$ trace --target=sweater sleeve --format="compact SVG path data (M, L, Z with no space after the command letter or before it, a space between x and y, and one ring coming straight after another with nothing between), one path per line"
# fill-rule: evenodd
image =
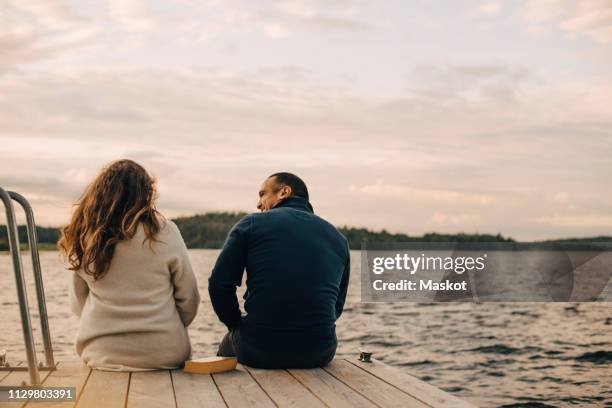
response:
M177 244L176 253L169 266L171 275L172 283L174 287L174 296L176 308L185 327L189 326L196 316L200 301L200 297L197 280L192 268L187 248L178 229L174 223L168 221L175 233Z
M88 297L89 293L89 288L85 280L83 280L76 272L72 272L72 279L69 292L70 302L71 309L74 314L80 317L84 306Z
M336 303L336 320L340 317L343 311L344 306L347 294L350 275L350 252L348 252L346 262L342 276L340 284L338 297Z
M221 252L213 269L209 282L209 293L214 310L219 318L230 330L237 326L241 319L241 313L236 293L237 287L241 285L244 269L246 265L247 249L247 237L252 221L251 217L247 216L237 223L230 232Z

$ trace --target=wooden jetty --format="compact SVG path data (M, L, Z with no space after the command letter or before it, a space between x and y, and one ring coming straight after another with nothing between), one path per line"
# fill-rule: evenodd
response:
M182 408L209 407L338 407L457 408L472 407L472 405L401 371L374 360L370 362L339 358L322 368L302 370L262 370L239 365L236 370L215 374L189 374L179 370L164 370L144 372L114 372L91 370L80 362L67 361L54 364L36 236L36 229L32 208L24 197L14 192L8 192L0 187L0 201L5 205L9 243L16 280L24 340L29 363L7 369L1 357L0 387L18 387L25 383L42 384L43 388L60 387L75 387L77 399L73 402L42 402L36 401L0 402L0 407L67 408ZM28 241L31 252L46 363L37 372L36 353L19 248L18 230L12 204L13 199L25 209L28 231ZM31 372L19 369L27 365Z
M63 408L170 408L221 407L344 407L349 408L362 407L433 408L474 408L471 404L403 372L374 359L369 363L351 359L336 359L326 367L313 369L265 370L239 365L235 371L208 375L185 373L181 370L167 370L144 372L112 372L93 370L76 361L58 363L56 370L40 372L44 387L76 387L77 402L0 402L0 407ZM0 386L17 386L29 379L27 371L0 372Z

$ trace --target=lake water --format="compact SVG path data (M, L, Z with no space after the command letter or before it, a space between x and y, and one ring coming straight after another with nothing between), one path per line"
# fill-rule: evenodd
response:
M544 407L587 406L598 407L612 407L612 303L404 303L360 304L360 252L353 250L351 283L344 313L337 323L339 346L338 355L355 359L362 345L374 352L374 357L481 406ZM56 357L74 357L73 343L79 320L70 313L67 292L69 273L64 269L57 252L40 252L53 342ZM225 329L213 313L207 294L207 280L217 255L218 250L190 250L192 262L198 274L200 289L203 299L198 316L190 328L194 356L213 355ZM0 318L2 323L0 333L0 349L6 349L9 362L25 361L12 266L8 253L0 255ZM30 295L30 305L35 319L35 300L28 258L24 256ZM38 320L32 320L39 338Z

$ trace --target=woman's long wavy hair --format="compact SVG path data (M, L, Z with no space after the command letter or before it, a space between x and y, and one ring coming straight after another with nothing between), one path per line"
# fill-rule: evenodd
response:
M58 247L70 265L70 271L82 270L97 280L103 277L107 272L117 243L131 238L135 235L138 225L142 223L149 245L154 241L161 227L162 217L155 207L157 196L155 181L142 166L131 160L120 160L112 163L101 172L98 176L87 188L75 206L70 223L63 228Z

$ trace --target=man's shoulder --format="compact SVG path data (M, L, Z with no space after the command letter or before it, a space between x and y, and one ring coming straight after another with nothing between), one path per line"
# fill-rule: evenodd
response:
M340 237L344 240L346 241L346 239L342 233L331 223L325 219L317 215L315 215L318 219L321 224L325 226L325 228L329 229L329 230L334 232Z
M240 224L240 229L248 230L257 236L261 234L274 234L289 229L296 231L300 231L301 235L310 235L329 244L333 244L339 248L343 248L348 253L349 244L347 238L331 223L320 216L310 212L306 212L292 208L280 207L268 211L250 214L242 218L237 225ZM296 211L302 214L296 217Z
M246 215L236 222L233 227L234 230L245 231L249 230L256 225L260 225L270 219L270 211L266 212L262 212L252 213Z
M253 218L259 214L256 213L252 213L246 215L240 219L234 224L233 229L244 229L250 227L253 221Z
M243 225L268 224L266 223L275 224L279 222L286 226L286 222L296 218L291 217L286 218L287 215L295 212L306 213L306 212L296 209L285 207L279 207L268 211L248 214L237 223ZM316 223L320 227L336 235L343 241L348 242L346 238L335 226L325 219L318 215L313 213L307 213L309 217L299 217L299 222Z
M348 248L348 241L346 237L339 231L337 227L330 222L324 218L318 215L313 213L313 220L319 225L320 231L325 231L325 235L335 240Z

